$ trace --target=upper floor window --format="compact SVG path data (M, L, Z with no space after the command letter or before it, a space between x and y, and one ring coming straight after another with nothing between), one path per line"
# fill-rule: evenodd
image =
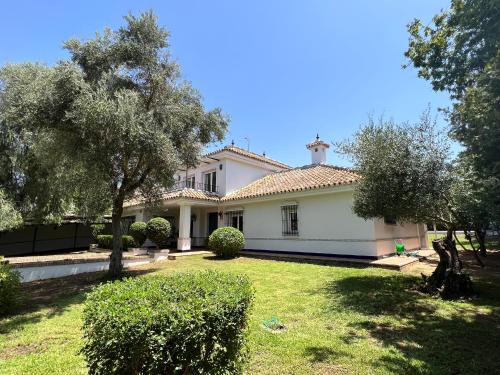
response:
M204 174L204 190L211 192L217 192L217 190L216 183L217 185L216 176L216 172L214 171L212 172L211 172Z
M297 205L287 205L281 206L282 220L282 236L299 236L298 227L298 214Z
M225 217L225 224L226 226L230 226L239 229L242 233L243 231L243 212L244 211L241 210L237 211L232 211L226 212Z
M195 187L195 176L191 176L187 178L186 182L186 186L187 188L191 188L194 189Z

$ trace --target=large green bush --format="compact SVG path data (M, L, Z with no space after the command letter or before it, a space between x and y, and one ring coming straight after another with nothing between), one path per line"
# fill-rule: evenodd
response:
M253 291L248 277L215 271L203 271L195 273L177 273L167 276L142 277L106 283L96 288L87 296L84 311L84 346L82 350L88 364L89 374L151 374L239 374L246 355L245 336L249 308L253 298Z
M146 231L147 225L145 222L141 221L137 221L137 222L132 223L129 228L129 234L134 238L137 247L141 247L145 241L147 237Z
M147 237L156 244L158 248L165 247L169 239L171 232L171 226L169 221L163 218L157 217L149 220L146 229Z
M233 258L238 256L239 252L244 248L245 244L243 233L237 229L232 227L222 227L217 229L209 236L209 240L208 245L209 249L214 252L217 256L225 258Z
M13 269L10 265L0 262L0 316L5 314L12 310L17 305L19 301L20 289L20 276L18 272Z
M113 236L111 235L98 235L97 238L97 243L99 248L104 249L112 249L113 247ZM122 236L122 245L124 250L126 250L130 248L135 247L135 241L133 237L131 236L126 235Z

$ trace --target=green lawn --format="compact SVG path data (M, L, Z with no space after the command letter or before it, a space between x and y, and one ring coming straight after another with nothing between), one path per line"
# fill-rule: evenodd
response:
M476 287L480 296L466 302L447 302L425 296L411 290L416 277L398 272L371 268L356 268L244 258L225 261L195 256L162 263L160 267L137 277L145 277L149 274L208 268L218 268L226 271L246 273L251 279L255 288L256 298L252 311L248 337L251 354L248 370L249 374L488 374L498 372L498 349L500 345L500 293L496 276L477 280ZM68 296L50 297L57 294L51 290L42 298L31 290L30 298L37 299L35 307L0 321L0 369L2 374L85 374L85 362L78 352L82 342L80 328L84 291L75 287ZM272 333L262 328L262 321L277 315L287 328L283 333ZM57 285L64 288L64 280Z
M496 239L495 240L491 239L489 240L487 239L485 243L488 250L495 249L500 249L500 240ZM429 248L433 249L432 248L432 242L435 238L439 238L444 237L444 234L437 233L436 236L433 231L429 231L428 236ZM463 234L457 234L458 241L467 249L472 249L470 244ZM479 244L473 239L474 248L479 249ZM463 248L457 243L457 247L460 251Z

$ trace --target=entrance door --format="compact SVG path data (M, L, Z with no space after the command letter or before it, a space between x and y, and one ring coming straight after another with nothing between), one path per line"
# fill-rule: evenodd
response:
M218 228L218 213L216 212L212 212L208 213L208 235L210 235L214 230Z

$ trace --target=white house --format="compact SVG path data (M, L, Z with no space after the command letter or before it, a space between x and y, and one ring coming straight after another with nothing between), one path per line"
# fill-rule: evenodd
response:
M171 221L179 250L187 250L197 246L204 246L210 233L219 226L232 226L240 229L245 234L246 249L260 251L317 254L343 257L378 258L394 252L394 239L402 239L408 250L426 247L426 227L422 224L403 224L382 220L365 220L356 216L352 211L353 197L353 188L360 176L348 169L326 164L328 145L318 138L306 146L311 154L311 164L296 168L231 145L205 155L197 168L178 171L175 186L163 196L159 210L151 213L140 199L133 199L125 203L124 215L130 220L147 220L154 216L162 216Z

